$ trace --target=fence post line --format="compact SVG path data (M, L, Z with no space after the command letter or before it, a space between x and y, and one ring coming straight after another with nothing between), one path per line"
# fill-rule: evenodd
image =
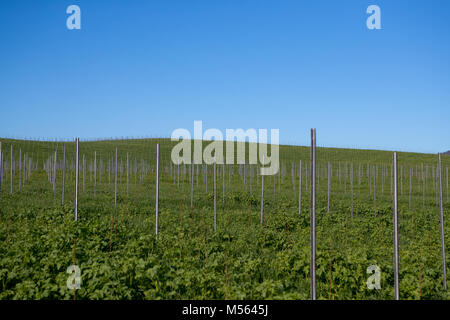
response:
M66 148L65 143L63 147L63 152L62 175L62 205L64 205L64 201L65 187L65 170L66 152Z
M155 198L156 196L155 203L155 230L156 236L158 235L159 209L158 207L159 203L159 144L157 144L156 147L156 193Z
M79 176L79 138L76 138L76 143L75 162L75 221L79 220L78 219L78 196Z
M441 242L442 259L443 273L443 282L444 290L447 290L446 273L445 241L444 226L443 205L442 184L442 176L441 159L441 155L442 154L438 153L438 160L439 184L439 188L440 210L440 220Z
M398 183L397 154L395 151L393 154L393 169L391 172L393 171L393 211L394 209L393 215L394 215L393 219L394 237L393 241L394 245L394 280L395 300L399 300L399 268L398 245L398 203L397 199L398 193Z
M311 181L310 186L311 190L310 201L310 243L311 255L310 259L311 289L311 299L316 301L316 272L315 268L316 266L316 245L315 212L315 200L316 202L315 193L315 178L316 170L315 166L316 160L316 129L311 129L311 169L310 167Z

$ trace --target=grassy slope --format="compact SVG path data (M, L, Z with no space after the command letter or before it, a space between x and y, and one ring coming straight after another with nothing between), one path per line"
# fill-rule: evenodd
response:
M148 172L141 181L138 175L135 189L132 175L127 196L124 172L119 180L118 208L114 209L114 191L104 170L95 197L89 171L86 175L86 191L80 191L80 224L73 223L73 174L67 173L66 206L61 206L61 175L58 171L56 198L43 170L34 173L21 192L17 192L17 174L14 178L15 194L9 195L9 179L4 180L0 203L0 299L70 299L74 293L66 288L66 267L75 263L81 266L83 283L77 294L78 299L188 299L219 299L264 298L305 299L309 298L309 195L304 180L302 184L302 214L298 218L298 188L294 194L290 172L291 161L309 160L309 149L305 147L280 146L280 157L287 167L280 186L271 176L265 180L264 226L259 225L260 183L253 177L252 193L235 170L227 188L223 205L220 169L218 180L218 209L217 232L212 232L212 176L209 172L207 192L202 171L194 185L194 208L190 209L190 193L188 179L174 182L169 171L162 170L160 190L160 234L157 240L154 235L154 174ZM349 181L337 178L335 170L332 181L331 214L327 214L326 181L323 171L319 183L317 229L318 252L317 257L318 297L328 299L391 299L393 295L392 277L392 209L389 180L381 181L381 165L390 164L392 152L318 148L317 155L319 162L332 162L334 170L345 162L379 164L380 174L377 183L377 214L376 218L367 177L363 174L360 190L354 185L354 210L352 219ZM448 295L441 290L441 273L439 220L432 180L428 178L425 205L422 209L421 181L413 178L412 211L408 207L407 181L399 198L401 299L449 299ZM82 142L80 152L88 156L88 164L96 150L99 158L109 159L117 145L123 162L126 153L154 162L155 140ZM55 148L55 143L14 141L14 148L39 155L40 165ZM399 153L400 165L416 167L422 163L432 166L436 164L436 155ZM382 290L369 291L366 287L366 267L375 263L382 269ZM162 168L168 169L168 156L174 143L161 139ZM73 156L73 144L67 143L68 159ZM6 157L9 153L9 140L3 140ZM447 222L445 232L449 240L450 230ZM444 165L450 165L447 157Z

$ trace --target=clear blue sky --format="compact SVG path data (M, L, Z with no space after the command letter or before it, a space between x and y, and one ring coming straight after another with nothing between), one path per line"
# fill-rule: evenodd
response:
M308 145L310 128L316 127L319 146L362 148L425 152L438 152L450 149L450 1L353 1L247 0L73 1L23 1L1 0L0 8L0 137L93 138L132 136L169 136L175 128L185 128L193 132L193 120L203 120L203 128L244 128L279 128L281 143ZM382 30L368 30L366 8L372 4L380 5ZM66 8L73 3L81 7L81 30L68 30Z

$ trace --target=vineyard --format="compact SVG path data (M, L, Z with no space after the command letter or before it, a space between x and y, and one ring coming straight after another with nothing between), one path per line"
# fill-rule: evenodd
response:
M165 139L128 139L79 142L78 218L75 222L75 143L2 139L0 207L0 299L295 299L310 299L310 213L311 167L309 147L280 146L280 169L277 175L263 177L259 173L259 165L242 164L208 165L173 164L170 157L175 142ZM394 299L393 214L393 177L392 152L318 147L316 153L316 269L317 299ZM437 155L398 152L399 299L450 299L450 294L443 286L439 181L441 177L444 220L445 252L449 253L450 245L448 171L450 156L443 155L440 176ZM68 289L68 266L79 266L81 279L79 289ZM379 289L368 289L369 266L378 266L381 278ZM158 219L155 218L157 146L159 144Z

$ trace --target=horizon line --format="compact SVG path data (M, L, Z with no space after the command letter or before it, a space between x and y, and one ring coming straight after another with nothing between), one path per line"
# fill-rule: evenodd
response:
M172 141L170 137L151 137L147 136L139 137L127 137L120 137L112 138L114 137L104 138L79 138L81 142L101 142L116 141L139 140L155 140L159 139L168 140ZM405 153L428 154L444 154L450 151L450 149L446 151L434 153L424 152L410 151L387 149L355 148L345 147L327 146L323 146L317 145L316 148L339 149L349 150L372 151L397 152ZM44 138L41 139L32 137L28 138L24 137L18 138L4 137L0 137L0 141L5 140L19 141L55 143L75 143L75 138L65 140L63 139L57 140L55 137L54 139ZM297 144L278 144L279 146L290 147L299 147L310 148L310 146L303 145ZM243 141L234 141L235 142L253 143L255 142ZM216 141L214 140L209 140L201 139L201 141ZM226 142L231 140L223 140L217 140L219 141ZM186 139L194 141L199 139ZM184 140L184 139L180 139L177 141ZM270 145L272 144L266 143Z

